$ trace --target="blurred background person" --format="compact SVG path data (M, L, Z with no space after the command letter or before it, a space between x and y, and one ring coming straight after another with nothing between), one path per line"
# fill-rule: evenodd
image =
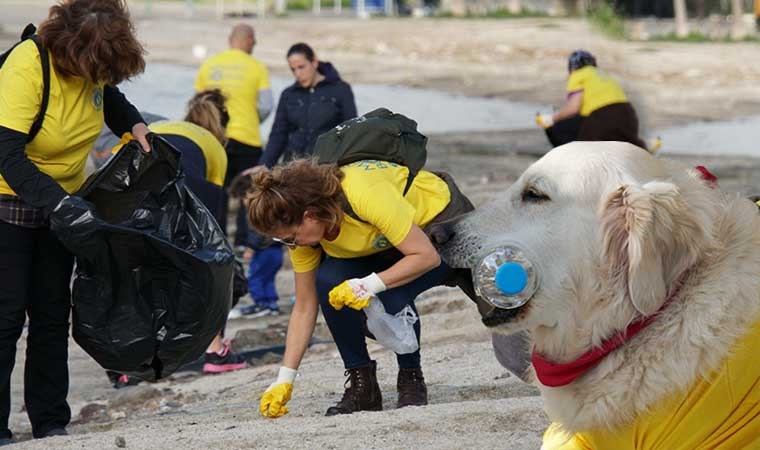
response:
M227 140L226 149L228 162L225 183L225 188L237 174L258 164L262 153L262 142L259 125L266 119L273 109L273 98L270 86L269 74L265 65L251 54L256 43L254 29L247 24L239 24L233 27L229 37L229 49L208 59L201 65L195 81L195 90L199 92L210 89L220 89L226 100L225 104L230 118L226 133ZM245 210L241 202L236 218L236 230L233 243L238 253L243 252L246 247L248 225ZM219 224L226 233L227 227L227 202Z
M596 58L586 50L576 50L568 57L568 66L567 95L565 103L559 111L553 114L537 115L536 121L546 132L547 136L554 147L573 141L618 141L629 142L646 150L646 144L639 137L639 122L636 112L618 82L597 68Z
M295 78L295 82L283 91L280 97L272 128L261 163L269 167L274 166L282 156L285 162L298 157L311 155L318 136L346 120L356 117L357 111L353 93L350 85L341 79L338 72L331 63L319 61L312 48L305 43L298 43L290 47L286 55L288 64Z
M61 202L81 187L85 180L85 164L92 146L105 123L118 135L130 131L147 152L151 150L145 137L148 130L136 108L113 86L142 72L145 66L143 46L138 41L124 0L66 0L50 8L49 15L39 28L38 39L48 55L42 55L33 40L26 40L13 50L0 71L0 278L0 445L14 442L8 426L11 376L15 361L16 345L28 315L29 321L24 382L24 397L34 439L65 434L72 414L67 399L69 387L68 356L69 319L71 303L70 284L74 258L49 230L49 217ZM41 61L46 62L49 56L49 100L39 132L31 140L29 134L43 103L44 82Z

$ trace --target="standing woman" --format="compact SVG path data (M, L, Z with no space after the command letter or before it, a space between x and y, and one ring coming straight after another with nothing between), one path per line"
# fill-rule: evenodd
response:
M312 154L315 143L318 136L346 120L356 117L357 111L351 86L341 79L336 69L328 62L319 61L311 47L304 43L297 43L287 51L287 61L296 81L283 91L280 97L274 121L266 148L260 163L272 168L282 156L285 162L295 158Z
M404 195L409 170L404 166L373 160L360 161L339 167L333 164L317 165L313 160L296 160L286 165L259 172L253 176L254 186L248 195L249 215L253 229L278 240L289 247L295 275L296 300L289 323L282 366L276 381L263 395L260 409L263 416L275 418L286 413L297 369L310 341L320 307L343 360L349 383L341 400L327 410L326 415L349 414L357 411L382 409L382 397L376 375L376 362L370 359L365 341L365 316L361 310L371 302L381 301L387 313L396 314L409 305L414 309L414 298L427 289L444 284L453 270L443 262L423 229L435 222L472 210L472 206L451 180L421 169ZM397 380L398 407L427 404L427 390L422 373L419 349L413 353L396 355L399 369ZM420 324L418 319L413 325L419 342ZM351 206L352 216L343 212L347 206Z
M65 0L50 9L49 16L39 27L39 40L49 54L50 72L50 96L42 127L33 140L27 141L30 128L40 110L43 88L41 57L34 42L27 39L13 50L0 71L0 287L0 443L14 442L8 426L11 373L15 363L16 344L28 315L29 322L24 380L25 403L35 439L65 434L71 413L66 399L69 385L67 355L70 304L71 296L69 286L74 258L51 233L48 219L62 201L81 187L85 180L85 162L104 122L119 136L130 130L148 152L147 128L138 112L114 86L144 71L143 48L136 38L124 0Z

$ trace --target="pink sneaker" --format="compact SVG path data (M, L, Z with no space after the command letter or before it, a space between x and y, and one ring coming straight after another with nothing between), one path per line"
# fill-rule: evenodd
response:
M205 362L202 370L204 374L212 374L228 372L242 369L247 367L247 363L243 357L231 351L229 344L226 341L221 352L205 353Z

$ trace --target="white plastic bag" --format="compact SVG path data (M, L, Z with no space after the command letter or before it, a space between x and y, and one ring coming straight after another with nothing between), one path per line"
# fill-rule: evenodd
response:
M367 316L367 327L381 345L398 354L406 354L415 352L419 346L413 325L418 319L413 309L408 305L398 313L393 315L386 312L382 303L378 298L374 298L364 310Z

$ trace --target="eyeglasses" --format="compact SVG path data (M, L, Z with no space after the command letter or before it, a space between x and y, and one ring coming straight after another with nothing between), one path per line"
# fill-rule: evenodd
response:
M298 246L296 238L296 236L300 227L300 223L296 228L292 236L285 238L281 239L281 238L272 237L272 241L280 243L290 248L294 248Z

